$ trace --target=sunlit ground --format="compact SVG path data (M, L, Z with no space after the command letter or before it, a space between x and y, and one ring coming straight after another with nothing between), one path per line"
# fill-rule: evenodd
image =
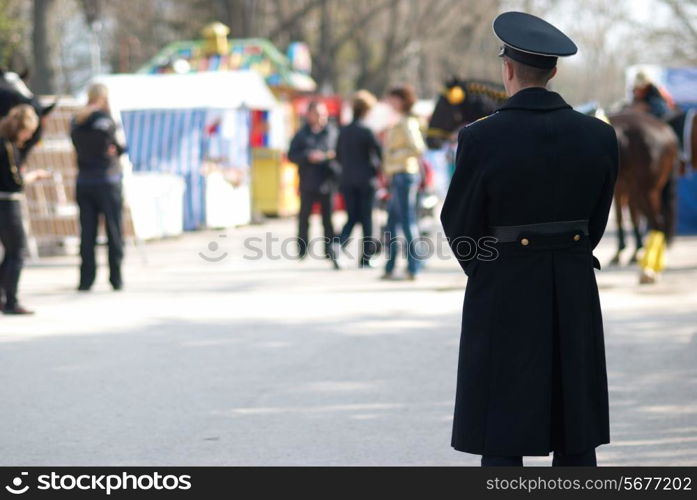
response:
M293 235L294 221L276 220L261 226L188 234L179 238L128 248L125 291L111 292L103 266L93 293L76 293L77 261L76 257L46 258L25 270L22 286L24 302L39 311L35 317L0 317L0 461L3 465L220 464L390 464L475 465L479 458L450 449L460 316L465 279L454 260L432 259L418 282L379 282L380 269L333 271L326 260L250 260L243 240L270 232L281 239ZM697 238L679 238L669 253L670 268L656 286L638 288L635 268L607 268L598 274L606 328L612 443L599 449L599 462L608 465L697 465L697 435ZM616 243L610 233L597 253L607 263ZM527 460L534 465L549 464L549 457ZM228 253L218 264L200 257L215 258Z

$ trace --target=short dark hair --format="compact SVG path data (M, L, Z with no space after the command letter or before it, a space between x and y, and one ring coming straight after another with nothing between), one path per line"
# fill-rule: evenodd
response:
M551 78L555 68L547 68L549 69L539 68L521 63L506 56L502 57L514 66L518 80L522 83L530 85L538 85L545 86Z
M388 91L387 95L397 97L402 100L404 112L407 113L411 112L411 110L417 99L416 94L414 88L410 85L407 84L393 87Z
M308 104L306 110L307 113L311 112L316 111L319 106L326 106L323 101L322 101L318 99L312 99Z

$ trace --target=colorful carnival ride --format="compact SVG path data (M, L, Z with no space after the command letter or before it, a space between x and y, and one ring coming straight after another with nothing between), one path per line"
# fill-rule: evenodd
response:
M164 48L137 72L142 75L188 75L193 73L250 71L259 74L276 99L274 107L261 109L247 106L249 125L249 174L253 212L266 215L292 215L298 208L296 167L287 161L285 154L290 139L299 124L303 104L316 88L316 84L310 75L311 59L307 46L300 42L290 43L286 54L281 53L269 40L259 38L241 39L228 38L229 30L223 23L215 22L203 27L201 39L173 42Z

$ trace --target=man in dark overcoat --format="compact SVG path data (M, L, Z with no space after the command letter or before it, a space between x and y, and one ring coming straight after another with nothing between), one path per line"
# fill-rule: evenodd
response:
M498 16L493 29L501 41L502 75L509 99L497 112L460 130L455 170L442 211L441 221L451 247L468 278L463 311L452 444L456 450L482 455L482 465L522 465L522 457L554 454L553 465L596 465L595 447L609 442L608 400L602 317L594 269L601 269L592 252L604 234L618 170L618 146L613 128L600 120L574 111L560 95L545 88L555 74L557 57L575 54L576 46L566 35L541 19L524 13L510 12Z

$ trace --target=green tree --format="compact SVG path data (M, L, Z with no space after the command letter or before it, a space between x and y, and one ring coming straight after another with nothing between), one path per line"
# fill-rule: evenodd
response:
M17 67L23 57L21 49L22 43L22 37L25 26L25 24L18 15L18 4L16 0L0 0L0 68L22 71L26 70L26 63L22 61L23 67Z

